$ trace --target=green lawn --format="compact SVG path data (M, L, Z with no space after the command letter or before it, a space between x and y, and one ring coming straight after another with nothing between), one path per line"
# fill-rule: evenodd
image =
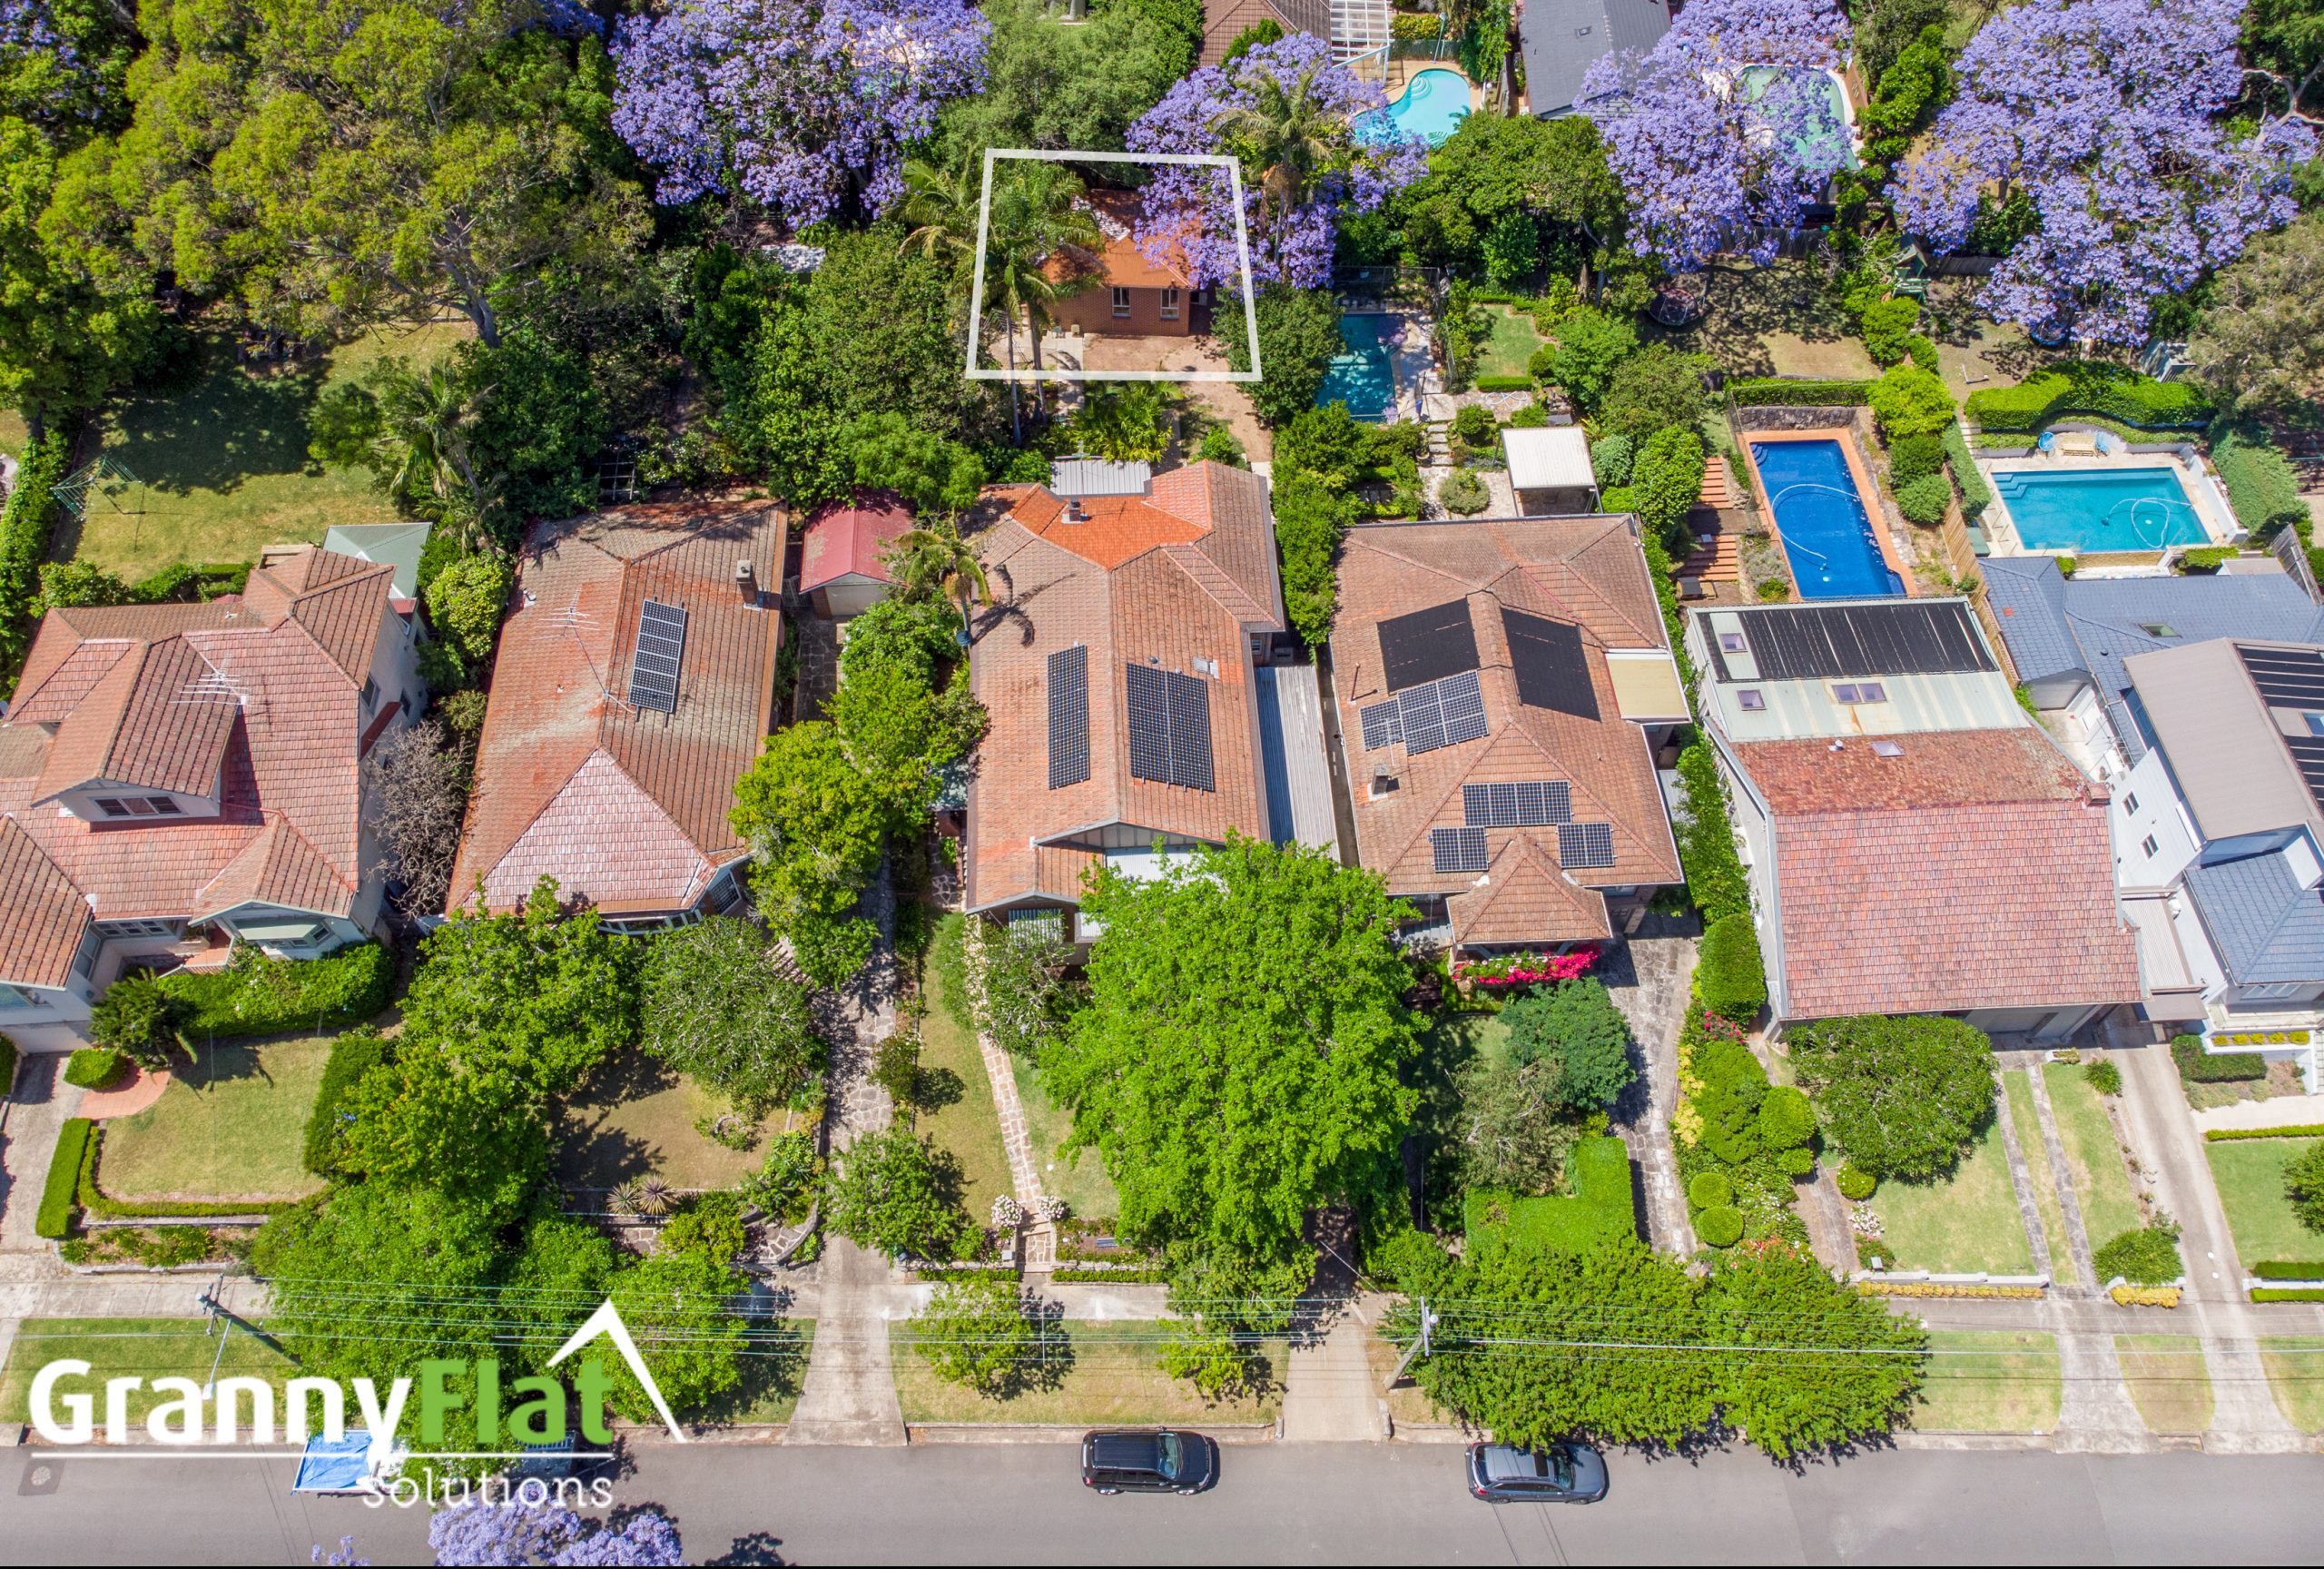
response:
M1881 1217L1885 1242L1896 1267L1953 1273L1982 1270L2001 1274L2029 1274L2033 1262L1996 1120L1987 1128L1949 1181L1922 1184L1882 1181L1871 1203Z
M85 1389L96 1392L97 1420L103 1422L103 1381L109 1377L142 1377L145 1384L128 1395L129 1420L140 1422L158 1399L152 1380L171 1375L206 1382L221 1343L200 1318L30 1318L24 1321L0 1372L0 1423L24 1424L29 1420L28 1397L32 1379L44 1364L66 1357L90 1362L93 1370L86 1378L67 1380L58 1393ZM229 1330L218 1374L284 1379L297 1371L288 1359L241 1330Z
M2263 1338L2259 1344L2278 1406L2295 1426L2307 1433L2324 1432L2324 1337Z
M1016 1065L1016 1076L1033 1154L1045 1191L1066 1199L1073 1216L1115 1219L1119 1214L1119 1198L1097 1150L1085 1149L1069 1159L1058 1152L1071 1130L1071 1112L1049 1098L1038 1070L1020 1061Z
M2045 1142L2040 1136L2040 1124L2026 1070L2007 1070L2003 1076L2014 1128L2017 1132L2053 1265L2070 1257L2070 1249L2058 1191L2049 1162Z
M1933 1353L1911 1425L1922 1430L1978 1432L2046 1432L2056 1426L2063 1387L2053 1335L2022 1331L1932 1330L1929 1337Z
M988 1397L939 1378L910 1343L910 1324L899 1324L891 1335L892 1362L903 1419L908 1423L1057 1424L1081 1426L1167 1423L1255 1423L1271 1421L1280 1408L1279 1384L1261 1397L1207 1403L1189 1381L1168 1377L1157 1367L1158 1347L1167 1331L1159 1323L1114 1324L1071 1322L1065 1325L1072 1360L1052 1388L1033 1388L1004 1401ZM1286 1346L1272 1341L1265 1352L1276 1381L1283 1376Z
M1521 312L1512 306L1497 304L1483 307L1492 322L1491 335L1479 348L1478 375L1521 376L1529 374L1531 356L1545 341L1536 331L1530 312Z
M103 1192L121 1199L186 1199L205 1201L300 1198L324 1186L301 1165L304 1131L330 1048L330 1038L308 1036L199 1047L192 1065L182 1064L156 1104L133 1115L105 1121L98 1176Z
M687 1419L721 1424L767 1425L787 1423L796 1406L812 1347L815 1322L811 1319L786 1320L781 1327L789 1333L787 1341L763 1333L739 1358L742 1382L699 1410L685 1413Z
M989 1076L975 1036L955 1021L946 1007L942 980L931 964L925 977L928 1014L921 1022L920 1071L923 1094L937 1104L916 1114L914 1128L953 1153L964 1173L963 1201L970 1217L981 1225L989 1217L994 1198L1014 1190Z
M2283 1190L2283 1169L2290 1160L2320 1142L2311 1139L2262 1139L2209 1142L2205 1147L2239 1258L2245 1268L2262 1261L2303 1261L2324 1258L2324 1237L2302 1225Z
M2191 1336L2122 1335L2114 1338L2126 1385L2147 1427L2152 1432L2174 1434L2201 1433L2211 1426L2212 1393L2199 1338Z
M2101 1099L2079 1066L2050 1064L2043 1067L2044 1081L2090 1241L2094 1248L2142 1224L2123 1158Z
M238 364L230 342L211 340L205 362L190 390L170 398L125 398L112 410L103 451L133 475L137 484L113 484L92 501L85 521L60 520L52 555L94 561L134 580L177 563L252 561L261 547L275 542L320 541L330 525L392 519L390 506L371 487L367 471L327 471L307 456L312 408L322 389L390 354L426 363L471 333L464 323L443 323L365 335L320 360L253 369Z
M678 1189L730 1187L758 1169L765 1158L765 1138L751 1150L734 1150L711 1141L695 1130L696 1121L729 1111L726 1100L635 1051L604 1063L575 1096L560 1108L551 1133L556 1148L556 1172L562 1180L578 1186L607 1189L627 1180L655 1174ZM813 1123L812 1114L777 1110L762 1127L763 1136Z

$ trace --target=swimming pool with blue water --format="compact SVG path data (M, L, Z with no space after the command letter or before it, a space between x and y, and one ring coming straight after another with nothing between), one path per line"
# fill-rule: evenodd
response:
M1775 515L1777 531L1801 597L1812 599L1901 595L1905 587L1881 552L1861 496L1838 442L1830 439L1792 441L1753 441L1749 451Z
M1468 79L1459 72L1441 67L1433 67L1417 72L1398 98L1384 110L1374 111L1359 118L1357 133L1369 139L1387 140L1387 133L1423 137L1431 148L1442 145L1471 113L1471 92Z
M2046 471L2004 471L1994 475L1994 488L2005 506L2021 544L2030 550L2064 550L2077 553L2159 551L2170 546L2209 544L2209 531L2171 468L2129 467Z
M1346 351L1332 359L1315 400L1318 409L1343 400L1355 419L1370 421L1384 420L1393 405L1394 383L1390 348L1402 331L1402 318L1387 314L1343 315L1339 326Z

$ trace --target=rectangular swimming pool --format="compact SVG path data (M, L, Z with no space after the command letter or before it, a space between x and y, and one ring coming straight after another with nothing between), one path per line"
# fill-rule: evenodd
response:
M1750 442L1750 454L1774 513L1777 528L1800 596L1811 599L1902 595L1905 587L1882 553L1863 501L1838 441L1832 439Z
M2079 553L2157 551L2171 546L2208 544L2211 535L2171 469L2162 467L2131 467L2043 471L2014 470L1994 474L1994 488L2005 506L2021 544L2029 550L2065 550Z
M1346 351L1331 359L1315 406L1324 409L1336 400L1345 402L1351 414L1359 420L1376 421L1386 419L1394 402L1394 380L1389 346L1402 332L1403 318L1390 314L1350 314L1340 318L1340 331Z

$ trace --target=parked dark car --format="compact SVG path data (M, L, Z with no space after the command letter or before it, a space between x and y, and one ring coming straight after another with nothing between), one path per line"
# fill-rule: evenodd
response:
M1218 1473L1218 1451L1216 1442L1199 1434L1167 1429L1147 1430L1099 1430L1085 1435L1082 1452L1083 1482L1102 1495L1132 1492L1164 1492L1192 1495L1212 1485Z
M1608 1491L1609 1478L1604 1458L1589 1445L1571 1440L1532 1451L1498 1444L1472 1445L1466 1454L1470 1488L1474 1496L1490 1502L1525 1501L1585 1504L1601 1500Z

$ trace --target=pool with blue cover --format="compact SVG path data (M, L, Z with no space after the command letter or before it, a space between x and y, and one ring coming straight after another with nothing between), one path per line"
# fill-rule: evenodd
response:
M1339 324L1345 351L1332 359L1315 400L1318 409L1343 400L1355 419L1369 421L1384 420L1393 405L1395 386L1390 348L1402 331L1402 318L1387 314L1343 315Z
M1807 599L1896 596L1904 593L1903 580L1886 565L1862 497L1838 442L1831 439L1792 441L1753 441L1750 450L1800 597Z
M2048 471L2005 471L1994 475L1994 488L2005 506L2021 544L2030 550L2063 550L2076 553L2160 551L2171 546L2210 544L2210 533L2171 469L2144 466Z

